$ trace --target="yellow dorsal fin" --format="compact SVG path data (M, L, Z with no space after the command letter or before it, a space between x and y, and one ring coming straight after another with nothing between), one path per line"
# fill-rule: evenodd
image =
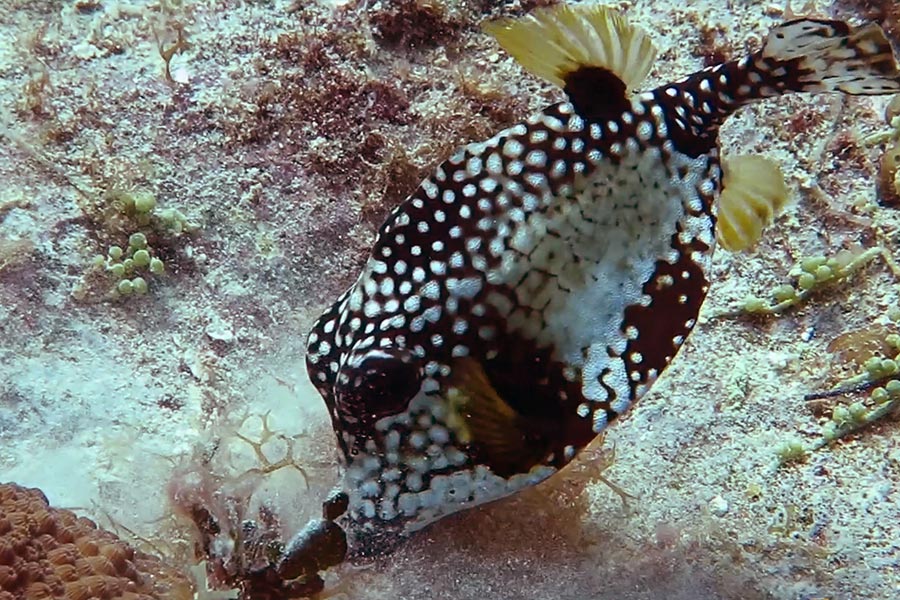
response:
M461 442L478 444L484 452L493 471L503 476L518 472L526 472L548 452L541 435L531 426L530 422L499 396L480 364L472 358L462 358L454 364L450 387L447 393L451 417L447 424L456 429Z
M520 19L501 19L485 23L484 30L495 38L502 47L528 71L565 89L567 77L584 67L599 67L611 72L624 82L627 90L635 90L649 73L656 55L656 50L649 37L643 30L628 23L622 15L610 7L560 4L552 7L540 8Z
M789 193L781 170L775 161L761 156L746 155L732 158L722 164L724 173L722 190L718 203L718 220L716 230L717 238L722 247L732 252L744 251L754 245L762 236L763 229L771 223L775 216L787 202Z

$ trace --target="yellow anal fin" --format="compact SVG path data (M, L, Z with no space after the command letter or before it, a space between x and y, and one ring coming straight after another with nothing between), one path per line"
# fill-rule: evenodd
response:
M731 252L737 252L747 250L761 239L763 230L773 221L774 217L787 202L789 193L780 168L773 160L760 156L746 155L733 158L723 163L724 174L722 191L718 203L718 220L716 230L717 239L722 247Z
M593 5L572 6L562 4L551 7L540 8L520 19L501 19L485 23L484 30L495 38L502 47L528 71L564 89L572 75L585 68L599 68L610 72L623 82L626 90L635 90L649 73L656 55L656 49L646 32L628 22L620 13L608 7Z
M536 425L524 417L499 396L480 364L472 358L462 358L453 367L452 381L447 393L452 415L451 424L458 432L463 442L477 445L485 454L493 471L499 475L506 476L520 472L526 472L547 454L547 443L537 431Z

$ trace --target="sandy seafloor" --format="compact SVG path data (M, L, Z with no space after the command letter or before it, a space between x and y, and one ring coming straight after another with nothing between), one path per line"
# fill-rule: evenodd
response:
M42 488L55 506L69 507L180 557L191 542L171 518L166 482L216 436L222 437L223 469L237 473L254 465L247 447L232 434L245 414L242 432L253 438L266 411L272 429L283 434L263 447L273 461L281 457L285 438L294 439L294 457L310 478L308 489L296 469L279 470L253 496L276 505L288 531L314 514L336 475L332 434L322 402L307 381L303 359L305 334L318 313L355 278L381 217L412 188L428 167L462 143L483 137L560 95L522 72L476 26L481 17L501 12L496 2L419 0L419 21L402 21L415 2L368 1L346 6L286 1L72 2L12 0L0 4L0 479ZM538 492L445 519L385 559L328 576L329 587L340 581L346 598L779 599L900 598L900 433L890 419L778 470L773 449L792 436L812 443L830 414L830 404L814 411L802 395L834 384L844 366L826 350L836 335L886 322L888 309L898 304L898 281L878 259L846 283L827 290L780 318L703 319L671 367L631 413L610 429L606 442L616 455L605 475L634 497L626 506L589 468L551 482ZM764 153L783 164L793 202L752 254L717 254L705 316L722 310L749 294L767 295L800 257L864 245L896 245L900 211L875 205L877 165L883 146L864 146L860 139L888 128L882 115L888 100L804 95L762 103L730 119L721 135L725 154ZM783 18L782 3L735 2L619 2L650 31L661 50L649 86L701 68L704 55L735 56ZM150 242L167 267L164 276L147 275L149 294L116 300L105 297L115 283L90 265L113 244L126 246L129 232L104 210L111 192L155 194L159 209L178 208L199 230ZM815 6L818 15L854 15L854 2ZM180 28L186 48L172 57L168 81L161 52L176 45Z

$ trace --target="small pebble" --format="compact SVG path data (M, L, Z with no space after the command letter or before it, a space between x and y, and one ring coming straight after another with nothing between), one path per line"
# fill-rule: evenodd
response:
M234 341L234 335L233 326L229 323L215 316L206 327L205 332L207 336L214 340L230 343Z
M717 495L709 501L709 509L712 514L716 516L721 517L728 513L729 507L728 502L721 496Z

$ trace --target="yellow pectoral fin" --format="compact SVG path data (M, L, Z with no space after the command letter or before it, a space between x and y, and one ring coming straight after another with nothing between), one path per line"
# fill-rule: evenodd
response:
M540 8L520 19L501 19L485 23L482 28L528 71L564 89L568 77L583 67L598 67L610 71L625 83L626 89L635 90L648 75L656 56L656 50L647 34L639 28L630 24L618 11L604 6L560 4L552 7Z
M469 443L477 444L486 455L492 470L501 475L526 471L546 454L546 444L542 442L532 421L524 417L499 396L479 363L473 359L467 358L459 361L453 368L453 382L447 392L453 418L461 433L460 437Z
M769 225L788 200L788 190L782 173L778 165L770 159L759 156L748 155L733 158L723 163L724 178L722 191L718 203L718 220L716 230L717 240L727 251L736 252L748 249L761 239L764 228Z

